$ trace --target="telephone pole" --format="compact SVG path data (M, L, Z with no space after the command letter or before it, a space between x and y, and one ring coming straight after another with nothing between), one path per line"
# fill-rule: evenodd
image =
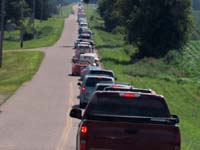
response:
M0 31L0 69L2 67L3 55L3 45L4 31L4 23L5 9L5 0L1 0L1 14L0 19L1 17L0 21L1 19L0 26L1 24Z
M21 30L21 32L20 35L21 33L20 38L20 47L23 48L24 42L24 12L23 3L22 1L21 8L21 28L20 26Z
M36 4L36 0L33 0L33 8L32 12L33 10L32 15L32 30L34 38L35 38L35 14Z

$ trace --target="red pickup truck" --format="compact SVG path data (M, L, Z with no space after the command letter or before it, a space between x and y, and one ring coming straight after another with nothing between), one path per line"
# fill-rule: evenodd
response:
M78 130L77 135L77 150L180 150L180 145L181 141L179 128L177 125L179 122L178 116L170 114L168 107L163 97L155 94L149 94L128 92L110 91L106 91L100 92L100 91L93 94L83 115L81 109L72 109L70 113L70 117L81 119Z

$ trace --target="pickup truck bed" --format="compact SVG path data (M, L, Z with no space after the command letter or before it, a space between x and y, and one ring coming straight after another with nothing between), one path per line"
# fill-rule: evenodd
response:
M179 136L175 136L180 134L179 133L179 128L175 126L171 125L146 123L135 123L121 122L99 121L91 120L88 120L84 121L84 125L86 125L88 129L87 140L87 149L90 150L145 150L175 150L175 147L179 145L179 140L180 142Z

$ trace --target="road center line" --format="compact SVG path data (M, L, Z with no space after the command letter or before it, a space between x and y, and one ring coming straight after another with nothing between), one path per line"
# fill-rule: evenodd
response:
M71 111L70 106L74 105L73 104L73 97L74 93L73 86L72 82L70 82L70 87L69 89L71 90L70 93L68 105L69 106L66 116L67 117L66 122L66 126L62 133L62 135L57 146L56 150L64 150L64 147L67 140L69 136L70 130L72 127L72 119L69 117L70 109Z

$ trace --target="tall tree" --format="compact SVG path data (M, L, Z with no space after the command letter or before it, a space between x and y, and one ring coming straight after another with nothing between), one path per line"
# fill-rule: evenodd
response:
M130 42L134 42L138 45L140 52L141 56L152 56L157 57L164 56L169 50L182 48L185 43L187 42L192 25L191 12L191 0L164 0L160 1L156 0L141 0L140 6L134 10L131 14L129 19L127 22L127 30L128 38Z

